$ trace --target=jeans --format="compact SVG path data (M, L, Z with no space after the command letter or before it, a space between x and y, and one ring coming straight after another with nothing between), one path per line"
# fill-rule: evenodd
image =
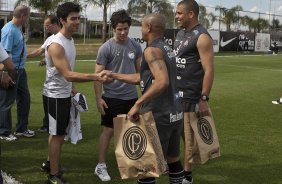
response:
M16 99L17 107L17 117L16 132L23 132L27 130L29 112L30 110L30 95L27 82L27 77L25 69L19 69L18 72L18 79L15 86L12 88L6 89L0 88L0 134L5 135L7 135L11 133L12 126L12 122L11 109L14 102Z

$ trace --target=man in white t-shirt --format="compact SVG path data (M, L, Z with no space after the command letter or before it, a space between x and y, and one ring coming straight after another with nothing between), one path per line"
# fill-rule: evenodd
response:
M72 37L75 32L77 32L80 24L80 7L78 4L71 2L67 2L58 6L57 11L57 16L62 26L62 28L47 45L45 52L46 66L46 79L44 84L43 93L47 98L48 115L49 129L48 150L48 154L50 162L50 172L46 183L52 184L55 183L62 184L66 183L62 179L62 173L60 172L59 165L61 150L69 121L71 102L71 94L73 86L72 82L79 82L98 81L103 82L108 81L107 75L105 75L106 71L99 73L79 73L73 71L75 63L76 51L73 38Z
M42 46L36 49L27 55L28 58L36 57L42 55L45 51L48 44L54 37L55 33L56 35L60 30L61 29L59 21L56 15L49 15L45 17L44 23L44 27L47 32L53 34L47 38ZM46 109L47 109L46 103L43 103L44 110L43 126L38 129L38 132L48 132L48 122L46 117L47 115ZM46 65L45 58L39 62L39 66L41 66ZM46 96L42 95L43 97L43 102L45 101Z

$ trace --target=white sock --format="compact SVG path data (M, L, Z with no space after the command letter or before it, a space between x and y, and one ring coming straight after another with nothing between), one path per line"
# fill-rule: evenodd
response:
M100 167L106 167L106 163L102 162L104 163L98 163L97 166Z
M281 97L279 101L282 103L282 99Z

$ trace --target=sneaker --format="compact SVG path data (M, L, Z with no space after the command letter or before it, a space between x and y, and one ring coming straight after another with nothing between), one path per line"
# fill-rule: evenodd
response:
M107 169L106 165L100 166L102 165L98 164L95 169L94 174L98 176L102 181L110 181L111 179L111 178L108 173L107 170Z
M28 129L24 132L15 132L15 135L18 136L31 137L33 137L35 135L34 131Z
M40 168L41 168L42 171L48 174L50 174L51 169L50 168L50 162L48 161L44 162L43 162ZM65 173L67 170L65 167L60 166L59 174L61 175Z
M43 133L48 132L47 128L42 126L43 127L40 127L37 131L41 133Z
M12 133L8 135L0 135L0 139L2 139L8 141L16 141L17 140L17 136L16 138Z
M282 105L282 101L281 103L279 98L278 100L276 100L272 101L272 104L278 105Z
M62 180L61 176L51 176L53 177L48 177L47 182L46 180L45 184L70 184L67 182Z
M183 179L182 184L193 184L193 177L191 181L190 181L186 179Z

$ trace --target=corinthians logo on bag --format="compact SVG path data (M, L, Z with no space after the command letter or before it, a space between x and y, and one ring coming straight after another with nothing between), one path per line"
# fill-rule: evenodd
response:
M125 133L123 137L123 141L122 144L124 152L127 157L132 160L136 160L141 158L145 152L145 151L147 147L147 140L145 134L142 129L136 126L128 129Z
M198 128L198 132L202 140L207 144L211 145L213 142L213 135L212 128L209 122L204 118L199 118L197 124Z

